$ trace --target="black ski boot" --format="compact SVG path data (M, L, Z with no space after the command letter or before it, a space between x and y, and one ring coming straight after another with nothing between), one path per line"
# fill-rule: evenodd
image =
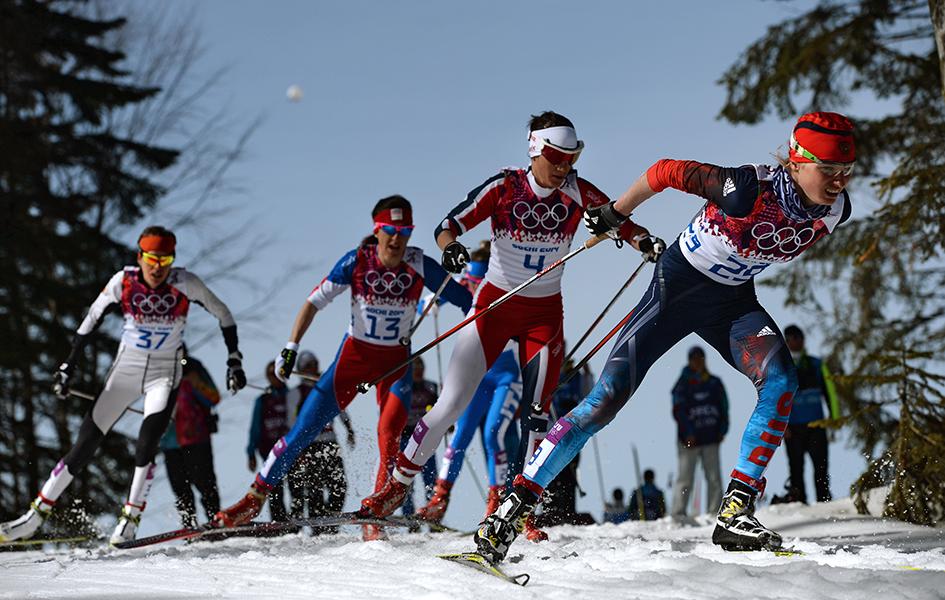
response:
M493 563L501 562L507 554L512 543L523 530L527 519L538 502L539 498L525 486L519 484L520 474L516 479L511 492L502 500L497 510L486 518L475 533L474 538L479 553Z
M782 538L778 533L763 526L754 516L755 504L757 493L754 489L739 481L733 479L724 495L717 517L717 523L712 538L713 543L728 551L739 550L776 550L782 547Z

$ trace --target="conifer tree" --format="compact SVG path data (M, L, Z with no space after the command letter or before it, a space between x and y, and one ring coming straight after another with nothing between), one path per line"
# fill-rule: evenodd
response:
M23 510L57 460L69 446L89 402L75 397L62 401L50 394L51 375L68 353L72 333L109 276L132 258L134 250L122 243L105 223L132 223L157 202L163 191L155 177L175 162L178 151L114 135L107 125L107 115L153 97L159 89L132 85L121 67L124 55L104 42L108 35L124 26L124 19L83 17L80 3L0 0L0 219L0 369L0 520ZM133 453L128 439L111 434L84 475L76 480L69 498L81 498L91 514L114 510L125 494ZM117 340L105 331L97 335L78 366L74 389L99 390Z

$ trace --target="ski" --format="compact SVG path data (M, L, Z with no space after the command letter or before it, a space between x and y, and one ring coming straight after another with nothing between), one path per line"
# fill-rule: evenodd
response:
M482 555L476 552L462 552L464 553L446 554L438 554L437 557L446 560L460 564L520 586L525 586L530 579L529 575L525 573L514 575L509 575Z
M177 540L196 541L202 539L214 541L240 536L259 537L289 533L303 526L316 527L325 527L347 525L380 525L396 527L407 527L407 523L392 522L385 519L359 516L357 512L347 512L334 515L297 519L281 522L254 522L232 527L219 527L208 524L193 528L184 528L124 542L113 544L114 548L123 550L142 547Z
M6 542L0 542L0 550L7 549L21 548L33 546L40 546L46 544L57 544L74 545L99 539L92 536L72 536L70 537L55 537L33 538L22 540L17 540Z

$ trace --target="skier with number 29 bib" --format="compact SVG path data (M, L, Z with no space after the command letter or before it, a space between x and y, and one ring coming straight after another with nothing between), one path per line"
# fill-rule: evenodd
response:
M845 188L852 174L855 157L852 122L838 113L814 112L799 117L789 140L789 157L778 166L751 165L723 167L693 161L661 160L652 165L617 201L588 211L584 221L591 233L600 234L617 229L642 202L669 186L708 200L688 227L658 260L652 282L618 338L595 387L578 406L557 421L495 513L486 518L474 537L480 553L495 562L503 559L525 523L540 494L589 439L611 421L629 399L656 360L687 335L694 332L716 349L726 361L753 381L759 398L742 437L739 456L718 513L712 542L730 550L778 549L782 538L754 517L755 501L765 488L763 474L786 431L798 380L792 357L779 328L756 299L753 278L770 265L791 261L850 217L851 207Z
M488 270L473 302L477 313L511 290L567 254L582 217L589 208L606 204L609 199L589 182L577 176L572 167L583 149L570 120L550 110L530 119L528 153L532 163L529 169L504 169L484 182L448 214L434 233L443 254L443 268L457 274L471 258L467 250L456 238L487 219L491 221L492 241ZM362 513L386 517L401 504L412 480L438 446L446 432L468 406L481 380L511 339L517 339L523 378L523 430L519 448L510 458L510 474L519 472L523 458L531 453L546 433L551 395L558 382L563 355L563 312L561 290L562 268L553 269L500 306L459 331L438 401L417 425L406 448L400 453L392 476L385 487L362 501ZM654 257L662 250L662 242L651 238L646 230L628 221L620 224L621 236L642 252ZM546 538L543 532L529 526L528 537L535 541Z

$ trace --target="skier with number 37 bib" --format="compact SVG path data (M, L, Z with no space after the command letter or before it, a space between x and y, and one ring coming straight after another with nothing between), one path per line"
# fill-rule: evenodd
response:
M691 161L659 160L615 202L589 210L584 223L597 235L619 227L639 204L668 186L706 198L707 202L694 219L658 260L652 282L618 338L595 387L577 407L557 421L495 513L488 517L474 536L480 553L495 562L504 558L542 492L589 439L611 421L630 398L653 363L685 336L694 332L716 349L729 363L752 380L759 398L743 435L738 459L718 512L713 542L727 549L775 549L781 547L781 537L754 518L755 501L765 487L763 475L786 430L798 381L793 361L779 328L756 299L753 278L770 265L791 261L850 217L851 207L845 188L852 174L855 158L852 122L839 113L818 112L801 115L790 137L788 158L775 168L759 165L723 167Z
M227 349L227 386L233 394L246 385L238 344L236 325L230 311L198 277L181 268L171 267L175 257L176 236L161 226L145 228L138 241L137 267L126 267L114 275L91 306L77 332L71 353L55 375L54 391L61 399L70 394L69 383L75 366L89 337L102 321L108 309L117 305L124 319L121 343L102 390L87 413L72 449L58 462L26 514L17 520L0 524L0 542L31 537L46 519L58 499L80 470L88 464L107 433L130 405L144 395L144 414L135 450L135 468L130 490L110 542L117 543L134 539L153 477L154 461L160 439L169 424L182 374L182 339L190 304L196 302L218 319Z
M608 198L589 182L577 176L573 166L583 149L570 120L550 110L530 119L528 153L532 163L529 169L504 169L484 182L448 214L434 233L443 254L442 266L453 273L460 273L471 256L457 237L487 219L491 221L492 241L488 270L474 298L474 312L482 312L493 302L567 254L583 214L592 207L607 204ZM519 448L510 458L510 473L519 472L523 458L531 453L546 433L551 395L558 382L563 355L563 311L561 291L562 268L553 269L490 313L459 331L438 401L417 425L407 446L401 453L387 486L362 501L362 513L386 517L401 504L412 480L433 453L447 431L468 406L480 382L511 339L517 339L523 383L524 426ZM629 222L620 224L621 236L645 253L655 257L662 248L662 242L651 239L646 230ZM544 539L544 533L529 526L529 539Z

